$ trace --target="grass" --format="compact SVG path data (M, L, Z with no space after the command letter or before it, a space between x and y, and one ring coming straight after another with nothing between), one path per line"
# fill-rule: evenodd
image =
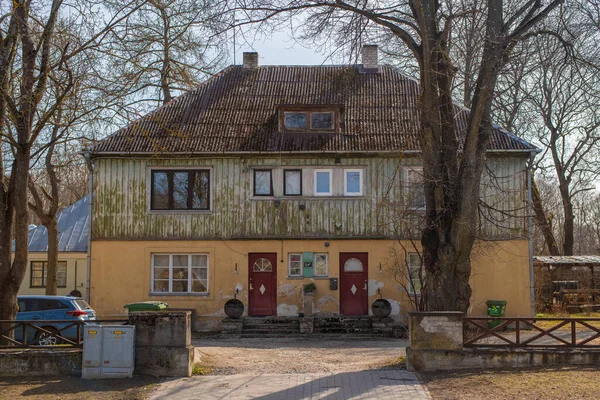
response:
M192 374L195 375L207 375L212 373L213 371L212 367L208 366L204 366L201 362L198 362L193 365Z
M536 318L568 318L579 319L596 318L600 318L600 312L591 312L587 313L575 313L571 314L563 313L542 313L536 314ZM561 321L537 321L536 326L546 330L558 325ZM600 328L600 321L585 322L594 327ZM570 323L558 329L562 330L566 330L570 329ZM587 329L586 327L580 324L576 324L577 329Z

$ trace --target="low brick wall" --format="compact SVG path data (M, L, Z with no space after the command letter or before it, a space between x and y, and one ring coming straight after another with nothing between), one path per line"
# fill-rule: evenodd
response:
M82 360L82 349L38 349L4 349L0 351L0 377L35 376L74 375L79 375L81 372Z
M545 349L533 348L463 348L463 313L457 312L409 312L410 345L406 350L407 367L409 370L426 372L444 370L508 368L567 365L600 365L600 349L571 349L566 347Z

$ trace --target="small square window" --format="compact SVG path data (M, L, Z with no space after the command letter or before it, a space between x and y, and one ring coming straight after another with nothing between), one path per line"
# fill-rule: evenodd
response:
M302 276L302 254L296 253L294 254L289 254L289 276Z
M273 196L272 179L272 170L254 170L254 196Z
M347 196L358 196L362 195L362 170L358 169L345 169L344 172L344 194Z
M423 280L422 261L420 255L416 253L409 253L407 259L409 278L409 294L420 294L421 292Z
M311 115L311 129L319 130L332 130L334 127L334 119L333 112L312 112Z
M328 254L326 253L316 253L314 256L314 275L317 276L328 276Z
M315 196L328 196L332 195L332 170L329 169L325 170L315 170Z
M284 170L284 196L298 196L302 195L302 170Z
M284 123L286 129L305 129L308 127L307 122L307 112L284 112Z

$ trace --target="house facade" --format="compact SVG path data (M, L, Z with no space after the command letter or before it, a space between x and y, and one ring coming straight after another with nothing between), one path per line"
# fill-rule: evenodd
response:
M101 316L112 317L124 314L123 305L135 301L159 300L168 302L171 307L196 309L199 329L218 329L226 300L236 297L244 303L247 316L296 316L302 312L302 286L313 281L316 287L313 313L321 315L368 316L371 303L382 296L392 302L394 318L406 314L420 288L419 230L424 208L421 184L417 115L418 83L390 67L376 65L376 47L366 47L362 66L258 66L256 53L244 53L244 66L231 66L198 87L91 147L86 154L93 166L93 208L91 247L91 304ZM536 148L499 128L493 134L488 157L488 170L482 184L482 202L489 206L480 211L481 239L473 252L472 314L485 314L486 299L507 299L509 315L531 316L529 245L526 216L527 196L527 161ZM468 110L457 108L458 129L464 131Z
M75 290L85 297L87 292L88 262L89 216L89 208L88 195L56 214L57 223L59 234L57 276L57 295L67 295ZM47 228L42 225L38 225L29 231L28 242L28 266L18 294L23 295L44 295L46 289L48 234Z

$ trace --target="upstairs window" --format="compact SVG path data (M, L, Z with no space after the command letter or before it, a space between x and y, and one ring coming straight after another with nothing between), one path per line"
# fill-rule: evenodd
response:
M315 190L314 192L315 196L332 196L332 169L316 169L314 172Z
M273 196L272 174L272 170L254 170L254 196Z
M209 204L210 170L152 170L151 207L152 210L209 210Z
M425 209L425 198L423 180L423 173L422 168L412 168L406 170L407 202L409 208L416 210L421 210Z
M298 196L302 195L302 170L284 170L284 196Z
M287 130L301 130L330 131L335 129L335 111L285 111L283 121L284 128Z
M362 169L344 169L344 195L349 196L362 196Z

